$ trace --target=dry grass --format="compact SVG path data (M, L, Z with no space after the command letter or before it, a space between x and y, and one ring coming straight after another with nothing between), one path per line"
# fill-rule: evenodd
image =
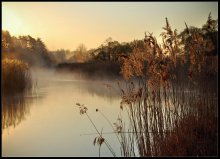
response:
M189 115L182 119L178 124L172 131L172 133L168 134L164 140L159 142L158 144L164 146L161 150L160 156L217 156L217 137L216 139L217 133L217 118L215 117L211 117L205 121L203 117L198 118L192 115ZM202 123L207 121L207 124Z
M13 59L9 59L7 58L2 60L2 84L3 94L12 94L24 92L26 90L30 89L32 84L31 76L28 65L25 63L19 60Z
M211 51L211 48L204 47L209 39L205 39L199 35L192 34L191 41L189 41L190 47L190 54L186 54L179 39L178 40L176 31L172 31L167 19L166 21L165 31L161 34L163 38L163 47L159 46L156 39L151 34L145 36L145 50L143 51L136 48L128 58L123 59L122 74L126 80L126 88L121 87L121 95L122 99L120 108L127 111L130 128L124 128L134 133L132 137L128 134L122 132L122 141L124 141L125 149L136 145L138 152L134 156L217 156L217 78L217 58L207 55L207 50ZM130 156L134 153L121 154L126 156ZM135 139L135 145L133 142Z
M156 39L150 34L145 36L144 42L145 42L144 51L134 47L133 52L126 58L122 59L123 63L121 68L121 72L126 81L123 83L124 85L119 84L119 88L121 92L121 111L125 111L126 117L121 116L119 122L115 123L116 129L113 130L119 134L117 136L121 146L121 155L126 157L135 156L149 156L217 156L217 140L218 136L217 121L218 92L217 89L217 69L218 61L216 56L210 55L214 48L213 45L206 45L211 43L209 38L197 33L188 33L187 44L189 48L189 53L184 47L184 42L177 37L177 31L171 29L167 19L164 29L166 31L162 33L163 43L162 47L158 44Z

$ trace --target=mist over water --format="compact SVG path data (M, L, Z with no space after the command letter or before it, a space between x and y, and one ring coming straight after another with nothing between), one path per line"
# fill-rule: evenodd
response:
M172 30L166 17L165 32L162 32L163 46L159 46L156 40L149 31L149 35L145 34L144 40L136 40L130 43L121 43L107 39L104 45L96 49L87 50L83 44L67 59L66 54L72 53L68 50L48 51L45 44L40 38L35 39L30 36L13 37L8 31L2 31L3 35L3 77L2 134L3 156L115 156L204 156L217 154L217 106L218 101L217 94L217 67L218 61L217 46L217 20L213 20L210 13L206 24L196 30L188 25L180 34Z
M2 152L3 156L98 156L98 146L93 146L93 141L97 134L89 135L82 135L80 134L95 133L95 130L87 118L79 113L79 109L76 105L76 103L84 104L88 109L88 113L96 124L99 129L103 129L103 132L112 132L112 128L107 123L95 110L98 109L104 113L112 122L116 121L120 110L120 97L119 92L117 92L116 82L104 79L96 80L82 79L76 78L77 74L63 73L57 73L53 70L35 69L31 69L32 76L35 87L33 92L22 97L22 101L15 103L11 107L7 107L9 102L5 98L3 105L3 123L4 127L2 135ZM120 148L114 135L115 134L109 134L105 137L114 148L118 156L120 156ZM101 156L112 156L112 155L104 144L101 149ZM115 86L114 88L106 87L109 85ZM27 101L32 97L30 102Z

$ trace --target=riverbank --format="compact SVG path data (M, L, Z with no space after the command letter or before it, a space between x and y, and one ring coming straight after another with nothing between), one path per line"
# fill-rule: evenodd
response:
M59 64L55 67L56 71L61 72L73 72L80 75L81 77L93 79L107 78L111 78L113 79L118 78L122 78L121 74L120 73L121 68L121 64L117 62L106 62L98 61L100 62L95 61L97 62L76 63L63 63Z

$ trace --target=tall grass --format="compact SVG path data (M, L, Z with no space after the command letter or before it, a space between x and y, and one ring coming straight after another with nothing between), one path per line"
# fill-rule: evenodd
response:
M138 82L129 82L126 89L122 89L122 107L124 111L127 111L128 121L130 128L123 127L124 130L129 129L130 132L134 132L131 140L131 134L125 133L121 133L121 138L125 141L131 141L129 142L124 142L125 147L132 147L132 145L136 145L138 152L135 156L217 156L217 94L215 94L216 86L205 90L209 92L205 92L199 91L199 89L192 85L187 86L182 84L178 85L172 84L169 89L160 88L153 93L150 88L143 85L139 85ZM136 144L132 142L135 139ZM208 91L212 89L212 92ZM128 153L126 155L131 156Z
M210 56L210 52L214 49L212 45L208 46L207 43L211 43L210 38L201 36L199 33L187 33L188 40L189 52L183 49L185 44L177 37L177 31L171 29L167 19L164 29L166 31L162 33L163 43L162 47L158 44L156 39L150 34L145 36L145 50L140 50L139 48L135 48L128 58L124 58L121 70L122 75L126 79L125 86L118 84L121 94L121 111L125 112L126 116L121 116L119 122L115 124L116 128L120 128L120 132L114 129L114 133L118 133L117 137L120 143L122 156L191 156L217 156L217 140L218 136L217 121L218 117L217 110L218 99L217 84L217 67L218 61L216 56Z
M32 85L32 81L30 71L28 65L28 64L16 59L9 59L7 58L2 60L2 84L3 94L12 94L25 92L27 90L31 89Z
M156 39L151 34L145 36L145 51L140 51L137 47L128 58L124 59L122 69L122 73L127 82L126 88L121 88L121 108L127 111L129 119L130 131L134 132L133 138L136 142L136 146L138 151L137 156L217 156L217 84L216 57L206 56L207 52L203 45L208 41L199 35L191 35L191 41L189 41L191 52L186 55L181 49L181 44L178 40L176 31L173 31L166 20L165 32L162 33L163 39L163 47L158 46ZM127 133L122 133L123 138L131 140ZM184 56L189 56L190 61L182 62ZM128 141L125 145L129 147L134 144Z

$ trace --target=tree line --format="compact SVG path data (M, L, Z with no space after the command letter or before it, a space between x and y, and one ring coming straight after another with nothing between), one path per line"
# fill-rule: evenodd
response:
M29 35L27 36L22 36L14 37L16 36L11 36L9 32L2 30L2 58L9 57L13 57L22 60L26 62L31 66L39 66L46 67L54 65L61 63L77 63L101 61L120 62L122 58L126 58L135 48L139 48L140 50L144 50L144 43L146 39L136 40L129 42L119 42L114 40L110 37L105 40L103 44L96 48L88 50L84 44L81 44L73 51L63 49L59 49L54 51L49 51L43 41L39 38L34 38ZM208 48L213 47L212 52L209 51L209 56L213 55L213 56L217 55L217 46L218 24L218 20L213 20L210 13L207 22L200 28L192 26L188 27L185 22L186 28L178 34L176 29L175 31L175 35L178 40L180 40L183 46L181 49L184 50L185 55L190 53L191 37L193 37L188 34L193 34L194 36L201 37L204 39L209 39L210 42L203 46ZM170 37L171 42L173 37Z

